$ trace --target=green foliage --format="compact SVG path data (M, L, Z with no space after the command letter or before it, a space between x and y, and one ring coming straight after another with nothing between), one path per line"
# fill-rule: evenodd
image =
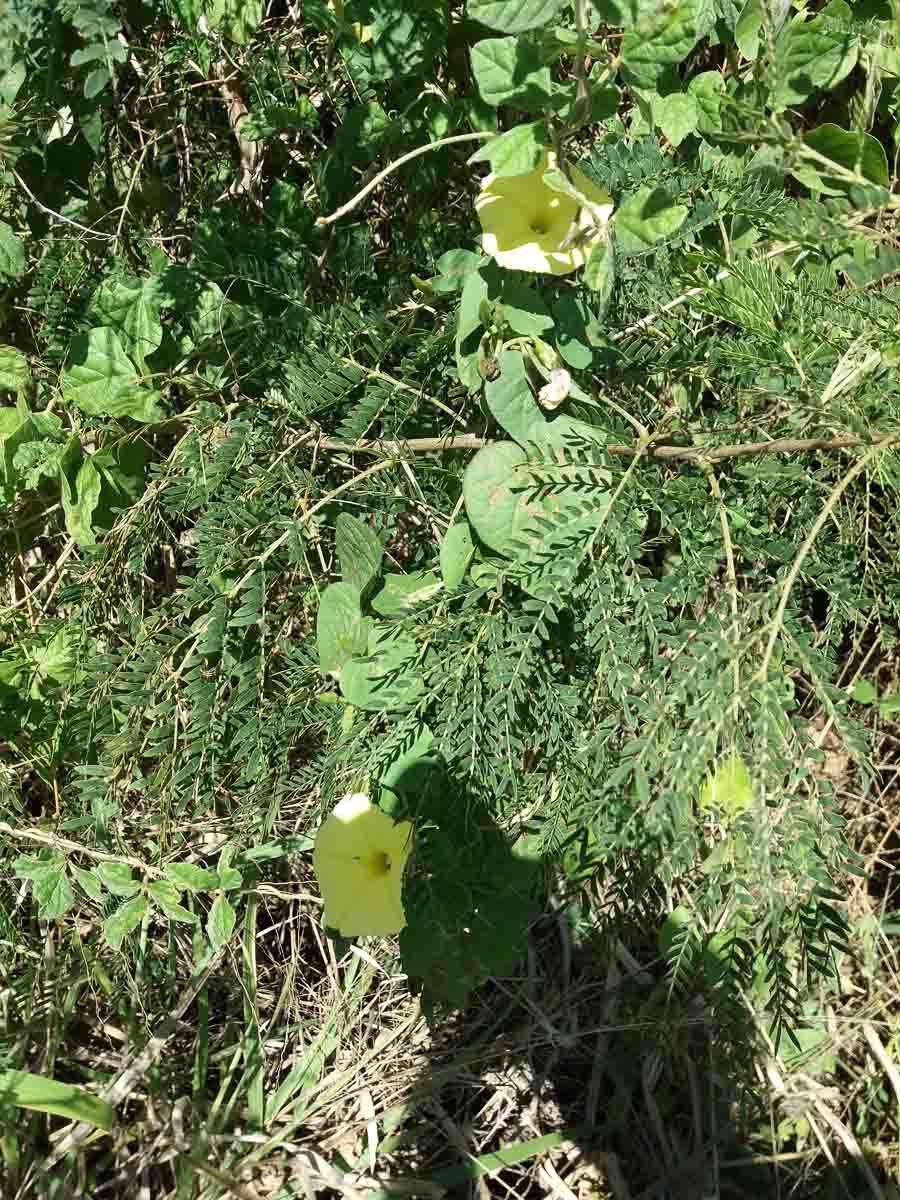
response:
M111 974L140 1030L145 994L170 1012L175 968L252 961L257 907L306 870L317 821L347 792L365 790L417 831L404 894L403 969L433 1015L466 1003L485 980L515 973L550 886L563 896L577 936L626 942L660 933L653 1021L702 1000L718 1046L746 1040L748 1004L775 1040L795 1037L846 944L846 880L857 870L834 781L822 767L821 715L866 787L873 774L866 717L896 715L894 688L872 674L849 691L844 668L897 638L895 432L900 426L894 126L898 116L896 28L887 13L843 4L777 15L768 4L608 3L564 7L553 0L470 0L465 8L390 0L307 6L299 15L232 0L127 6L11 4L0 17L1 170L0 551L6 588L0 610L0 730L5 878L22 881L0 903L32 961L43 961L47 922L66 973ZM534 171L550 150L542 187L576 213L554 250L583 264L565 274L510 271L480 247L473 198L483 171L511 179ZM268 1065L275 1112L335 1049L331 1029L315 1032L297 1066ZM241 977L240 1065L263 1037L251 986ZM341 220L325 220L383 166L424 145ZM506 232L516 245L546 237L512 206ZM612 216L589 198L574 166L611 195ZM215 1100L217 1138L240 1106ZM262 1129L267 1110L257 1073L252 1123ZM159 1073L169 1101L186 1094L185 1080ZM212 1104L198 1052L197 1105ZM22 797L26 775L45 791Z
M113 1111L110 1105L92 1096L83 1089L40 1075L19 1071L0 1070L0 1094L4 1102L33 1111L51 1113L73 1121L84 1121L107 1131L113 1127Z
M175 6L181 19L191 28L198 29L202 18L208 28L239 44L246 44L251 40L263 17L264 6L260 0L176 0Z
M343 579L361 598L367 594L380 573L383 555L383 549L379 538L365 523L348 513L340 513L335 524L335 545Z
M87 414L130 418L147 423L158 421L162 416L157 394L141 385L138 371L127 355L114 328L98 327L73 342L71 357L61 383L64 402L75 405Z
M0 277L9 280L19 280L25 272L26 263L24 247L22 241L7 223L0 221Z
M317 615L317 639L320 669L325 673L335 673L339 676L342 667L355 655L366 655L371 620L363 617L360 608L360 592L349 583L343 582L330 585L322 594Z
M543 63L539 48L535 43L529 40L508 37L483 39L472 50L472 68L482 99L491 106L507 105L527 112L540 111L549 104L552 92L552 82L549 67Z
M469 0L468 11L473 18L492 28L511 33L531 30L547 24L555 18L560 8L559 0Z

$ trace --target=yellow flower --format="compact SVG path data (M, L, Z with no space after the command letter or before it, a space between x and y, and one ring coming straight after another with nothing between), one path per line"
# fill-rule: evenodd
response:
M595 228L594 216L573 197L551 189L543 180L544 171L556 166L555 156L547 154L537 168L527 174L497 177L492 173L483 180L475 208L483 230L482 248L502 266L510 269L559 275L568 274L585 263L594 244L606 235L603 228ZM570 179L575 188L602 211L598 214L605 223L613 211L611 197L575 168L570 168Z
M363 794L350 794L343 798L319 829L314 849L313 866L325 904L323 925L336 929L345 937L387 935L399 932L407 924L401 900L403 873L411 848L412 826L410 822L395 822Z
M344 0L328 0L328 5L335 13L339 29L342 30L349 29L360 43L364 44L372 40L373 34L373 26L363 26L360 22L348 23L345 18Z

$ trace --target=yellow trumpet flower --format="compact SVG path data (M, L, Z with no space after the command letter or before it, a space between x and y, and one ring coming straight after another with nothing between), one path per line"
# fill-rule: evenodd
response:
M341 800L319 829L314 847L313 866L325 904L323 925L338 930L343 937L382 936L398 933L407 924L402 902L403 875L412 845L412 826L410 822L395 822L363 794L349 794Z
M557 165L553 154L548 153L535 169L525 174L499 177L491 173L482 182L476 210L483 232L482 247L503 268L559 275L571 273L586 262L594 245L606 235L596 218L607 221L614 208L610 195L574 167L569 172L571 182L592 206L589 210L572 196L553 189L544 182L544 172Z
M345 16L344 0L328 0L328 7L334 11L340 30L350 30L362 45L372 40L373 34L373 26L363 26L361 22L347 22Z

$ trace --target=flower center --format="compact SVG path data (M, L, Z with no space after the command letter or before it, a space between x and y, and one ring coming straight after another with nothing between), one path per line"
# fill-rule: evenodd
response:
M369 862L369 868L373 877L380 878L390 873L392 865L390 856L386 852L380 851L375 851L371 856Z
M549 228L541 218L537 217L531 220L530 225L530 230L539 236L545 235Z

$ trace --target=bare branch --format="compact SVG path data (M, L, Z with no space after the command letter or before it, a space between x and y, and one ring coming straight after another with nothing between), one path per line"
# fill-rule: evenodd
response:
M884 432L866 438L850 434L841 434L831 438L784 438L760 442L750 442L713 446L652 445L642 450L628 445L612 444L603 447L608 454L618 457L634 457L638 455L660 461L706 463L770 454L793 454L889 445L900 440L900 432ZM494 440L471 433L453 436L412 438L406 440L370 439L349 443L334 439L324 439L318 443L319 448L335 452L383 455L395 458L404 454L420 454L462 450L477 450Z

